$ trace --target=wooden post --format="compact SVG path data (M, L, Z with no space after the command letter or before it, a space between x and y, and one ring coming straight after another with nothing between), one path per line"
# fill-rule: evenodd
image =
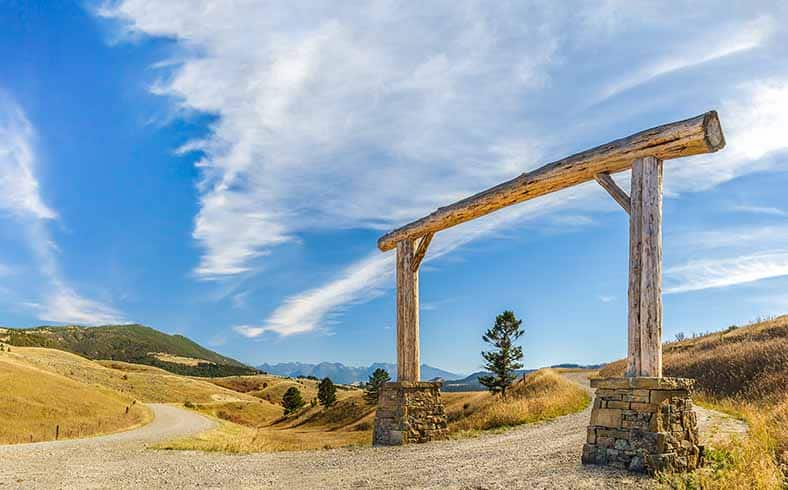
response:
M418 267L414 271L414 240L406 239L397 243L397 277L396 281L397 289L397 353L398 381L406 381L417 382L420 378L419 327Z
M662 199L663 165L661 160L653 157L647 157L642 160L642 213L641 230L642 236L641 251L640 326L641 376L662 377L662 220Z
M628 319L628 351L626 375L630 377L643 376L662 377L662 252L661 228L662 212L662 161L652 156L634 161L632 169L630 232L630 261L628 302L629 306Z
M641 274L641 231L642 209L642 183L643 161L639 159L633 163L631 177L630 204L630 241L628 299L628 348L626 376L631 377L639 376L641 371L640 326L640 296Z

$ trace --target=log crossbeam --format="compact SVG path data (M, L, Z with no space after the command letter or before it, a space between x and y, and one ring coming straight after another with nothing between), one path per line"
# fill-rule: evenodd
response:
M592 180L599 173L615 173L630 169L634 160L649 157L665 160L717 151L726 145L717 112L711 111L696 117L655 127L568 157L549 164L445 207L441 208L429 215L386 234L378 240L378 247L382 252L395 248L397 243L407 239L412 240L477 218L514 204L522 202Z
M606 190L615 201L629 214L631 214L631 200L625 191L618 186L609 173L605 172L594 175L594 177L601 187Z

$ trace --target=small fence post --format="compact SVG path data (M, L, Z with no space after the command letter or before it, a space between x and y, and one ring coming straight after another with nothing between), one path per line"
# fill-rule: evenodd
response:
M59 425L56 425L56 429L55 438L57 441L59 437Z

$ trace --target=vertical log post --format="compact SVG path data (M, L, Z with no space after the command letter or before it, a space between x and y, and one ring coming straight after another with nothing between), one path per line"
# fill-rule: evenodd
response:
M397 243L397 353L398 381L419 382L420 376L419 327L418 268L413 268L414 258L414 240L406 239Z
M630 261L628 301L629 305L628 320L628 350L626 375L630 377L643 376L662 377L662 241L661 232L662 210L662 161L652 156L634 161L632 169L630 231Z
M662 216L663 165L661 160L653 157L643 158L642 187L642 237L640 307L640 330L641 376L662 377Z
M630 206L630 246L628 300L628 348L626 377L635 377L640 375L641 369L640 326L640 297L641 275L641 248L642 194L642 183L643 161L639 159L633 163L631 175Z

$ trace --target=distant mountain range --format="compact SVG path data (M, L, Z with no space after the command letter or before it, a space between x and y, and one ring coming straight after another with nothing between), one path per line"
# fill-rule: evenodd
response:
M272 374L291 377L306 376L313 376L319 379L327 377L336 383L345 384L352 384L358 382L366 382L375 369L382 368L388 372L392 379L396 379L397 370L395 363L374 363L366 367L359 367L347 366L341 363L322 362L318 364L314 364L295 362L272 364L263 364L256 367L260 370ZM464 375L450 372L424 364L421 365L421 376L423 380L428 380L439 378L446 380L462 379Z

